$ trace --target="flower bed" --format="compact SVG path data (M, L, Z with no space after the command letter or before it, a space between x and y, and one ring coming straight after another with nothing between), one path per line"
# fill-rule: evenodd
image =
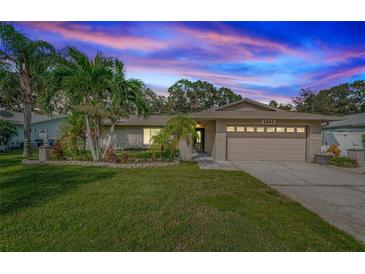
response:
M53 165L64 165L87 166L99 166L103 167L124 168L140 168L161 167L172 166L176 165L180 162L176 160L172 161L168 161L164 162L160 161L145 162L123 163L115 163L99 162L85 161L63 160L60 161L56 160L38 161L40 160L23 160L22 162L25 164L30 164Z
M100 161L107 163L122 164L132 164L147 163L166 162L174 160L165 157L161 158L159 152L154 153L149 150L133 150L115 151L112 149L107 151L106 157ZM92 162L92 157L90 151L80 151L78 155L73 155L68 152L59 154L56 147L49 148L47 160L53 161L82 162ZM40 160L45 160L44 158Z

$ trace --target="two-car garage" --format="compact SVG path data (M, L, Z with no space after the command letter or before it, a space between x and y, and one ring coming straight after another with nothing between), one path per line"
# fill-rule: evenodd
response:
M241 100L219 107L206 111L195 113L192 116L205 131L205 141L204 151L209 154L217 161L225 161L229 160L240 161L285 161L308 162L314 161L315 155L320 153L321 143L321 127L324 122L336 120L340 118L325 115L283 111L250 99L245 98Z
M246 160L254 161L269 160L273 161L277 160L286 161L306 161L306 128L302 126L260 126L254 125L250 126L230 125L227 128L227 160L245 161Z

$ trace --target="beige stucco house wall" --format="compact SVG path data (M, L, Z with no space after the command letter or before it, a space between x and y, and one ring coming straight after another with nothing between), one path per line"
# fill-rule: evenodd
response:
M338 120L338 117L322 115L281 111L270 106L246 98L240 101L206 111L188 114L197 121L197 128L204 129L204 142L203 151L218 161L224 161L232 159L240 159L273 160L277 159L288 160L313 161L315 154L320 152L321 134L321 123L325 121ZM144 137L144 130L150 128L162 128L170 117L162 115L152 115L147 117L132 117L128 119L121 120L116 127L116 135L113 140L115 144L123 147L134 146L148 147L143 143ZM195 150L194 146L180 143L180 155L185 160L190 160ZM255 132L238 132L238 128L254 127ZM288 128L302 128L302 132L291 133L287 132ZM284 131L272 133L268 132L268 127L275 127L277 131L284 128ZM233 127L235 132L227 132L227 127Z

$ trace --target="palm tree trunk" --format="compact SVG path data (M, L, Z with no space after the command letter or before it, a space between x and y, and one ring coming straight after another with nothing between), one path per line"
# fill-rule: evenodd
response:
M112 123L112 124L109 131L107 142L105 147L104 150L102 157L103 160L105 156L108 148L111 142L112 138L114 134L115 127L115 123Z
M95 120L95 141L96 157L97 161L101 160L100 159L100 132L99 121L96 117L94 120Z
M29 159L32 155L31 140L31 135L32 131L31 131L32 109L32 91L29 83L29 79L26 78L28 77L22 77L21 81L21 85L24 93L24 139L23 156L25 159Z
M92 137L90 124L89 115L85 113L85 118L87 134L89 148L91 152L93 160L93 161L97 161L96 153L95 148L93 137Z

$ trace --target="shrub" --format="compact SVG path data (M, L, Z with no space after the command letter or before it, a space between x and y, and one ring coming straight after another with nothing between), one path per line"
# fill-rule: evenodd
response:
M55 159L59 160L63 160L65 157L64 150L62 146L62 143L58 140L52 145L52 149L51 154Z
M121 152L120 161L122 163L126 163L128 160L128 153L123 151Z
M363 133L362 136L363 147L365 151L365 133Z
M168 128L163 128L157 135L153 136L152 141L151 149L155 156L159 154L161 159L172 159L173 155L175 155L176 149L175 142L171 134L167 129Z
M118 162L118 158L115 152L114 146L111 144L107 147L105 156L104 161L111 163L116 163Z
M65 151L70 153L73 160L78 160L81 153L86 150L86 132L84 118L82 114L76 112L72 112L68 117L65 124L60 128L60 139L62 143L63 147L65 147Z
M92 161L92 156L90 151L86 150L81 150L83 151L79 151L78 155L76 156L75 160L84 161Z
M8 145L11 139L17 135L17 131L15 125L12 123L8 121L4 120L0 120L0 145Z
M357 167L358 165L357 161L353 159L351 159L347 157L333 157L329 162L329 164L336 166L343 167Z
M157 155L152 151L147 150L144 150L140 151L130 151L126 152L129 158L146 159L152 158L159 157L159 153L157 151Z
M333 155L337 157L340 156L341 152L341 150L337 145L333 144L332 143L326 151L327 153L331 153Z

